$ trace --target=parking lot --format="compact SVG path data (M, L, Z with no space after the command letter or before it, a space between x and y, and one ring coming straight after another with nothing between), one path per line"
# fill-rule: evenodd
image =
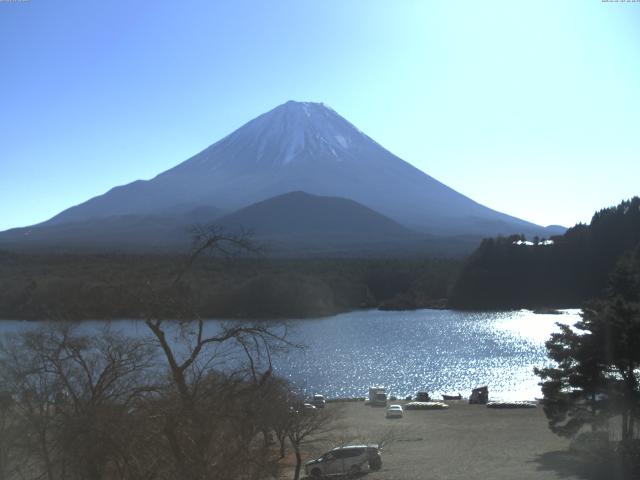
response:
M568 441L550 433L542 408L493 410L481 405L470 405L463 401L449 401L449 409L437 411L405 411L404 417L396 419L385 419L385 408L365 406L362 402L328 404L327 408L341 412L329 435L322 440L307 447L306 460L318 456L334 446L352 443L377 443L383 440L383 465L380 471L368 473L364 478L371 480L486 479L564 479L571 480L600 478L598 472L580 465L576 458L568 452Z

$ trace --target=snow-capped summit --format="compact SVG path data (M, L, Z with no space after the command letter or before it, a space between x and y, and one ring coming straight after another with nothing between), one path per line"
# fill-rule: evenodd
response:
M199 155L179 166L178 168L195 168L196 163L212 166L212 162L219 164L229 162L243 162L248 167L254 168L258 164L276 166L283 166L293 162L342 161L353 155L355 149L358 145L372 140L329 107L321 103L289 101L256 118L210 147ZM216 155L222 148L242 151L242 157L229 157L220 158Z
M389 152L333 110L321 103L289 101L259 116L191 158L147 181L137 181L117 188L61 213L46 223L55 224L121 215L162 215L202 207L214 207L224 212L230 212L288 192L301 191L315 195L347 198L360 203L412 229L437 234L451 234L489 235L519 233L545 234L541 227L487 208L448 187Z

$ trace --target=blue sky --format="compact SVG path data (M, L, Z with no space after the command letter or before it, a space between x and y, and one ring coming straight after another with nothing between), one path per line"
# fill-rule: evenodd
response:
M324 102L392 152L460 192L492 208L544 225L588 221L595 210L640 193L640 3L616 3L597 0L553 1L385 2L369 0L269 1L28 0L0 3L0 230L41 222L62 210L118 185L150 177L188 158L257 115L289 99Z

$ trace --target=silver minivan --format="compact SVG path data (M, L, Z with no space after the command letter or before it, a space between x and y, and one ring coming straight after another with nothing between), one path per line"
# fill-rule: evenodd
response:
M366 472L371 469L376 470L380 468L381 464L381 456L377 445L352 445L350 446L338 447L327 452L317 459L309 461L305 463L305 474L314 478L343 475L355 475L362 472Z

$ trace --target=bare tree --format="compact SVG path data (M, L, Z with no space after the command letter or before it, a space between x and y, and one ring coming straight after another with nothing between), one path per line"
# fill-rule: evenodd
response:
M252 448L255 435L263 429L257 400L260 391L265 389L271 374L271 351L288 346L285 328L265 323L226 322L207 329L204 321L198 317L187 296L182 282L198 258L210 253L228 256L235 252L254 252L253 246L245 236L232 236L215 229L197 229L194 248L183 269L176 274L169 291L163 293L164 299L154 298L155 305L165 303L166 309L148 308L145 323L157 341L167 365L169 377L162 430L174 462L175 474L181 478L197 480L208 478L237 478L241 474L247 478L261 478L266 467L264 463L264 446L259 454ZM168 322L166 311L182 319L177 322ZM257 459L261 459L262 465L254 465Z
M299 480L302 466L302 460L301 447L311 443L321 441L326 439L326 434L332 430L332 425L339 416L339 412L338 408L328 408L306 411L302 405L302 401L299 401L297 407L290 410L289 417L289 423L287 431L287 435L295 454L296 459L296 463L294 475L294 480Z
M58 478L103 478L120 457L127 456L121 427L128 425L134 403L151 390L145 381L153 359L151 347L145 340L131 339L107 330L94 337L80 335L75 328L66 324L56 324L44 328L5 338L0 346L0 368L4 383L18 402L11 412L22 429L18 445L21 451L19 470L24 475L35 478L43 477L52 480Z
M274 433L278 446L280 458L284 458L286 451L286 443L288 436L291 420L291 409L298 401L296 394L292 392L291 385L286 381L273 375L269 380L263 393L262 411L261 418L263 422L262 428L264 435L266 444L270 435Z
M0 381L0 480L5 480L11 477L11 456L15 445L15 441L18 434L16 427L16 423L13 418L13 411L15 408L15 403L12 396Z

